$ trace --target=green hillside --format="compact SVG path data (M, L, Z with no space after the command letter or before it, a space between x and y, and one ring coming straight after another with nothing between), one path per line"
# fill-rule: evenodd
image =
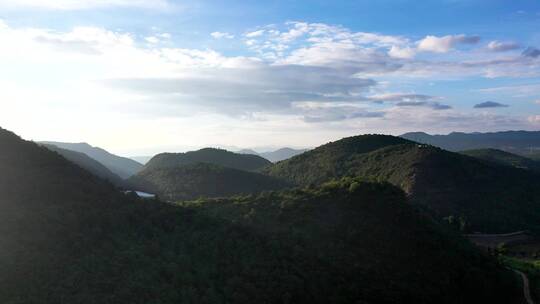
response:
M272 235L293 247L290 258L297 259L294 263L311 270L296 277L293 270L288 281L290 286L298 286L304 276L316 277L320 285L304 286L306 295L315 303L323 299L331 299L330 303L480 303L503 300L493 296L494 289L488 285L501 283L496 266L459 237L443 231L433 222L406 203L405 195L397 188L386 184L367 182L356 179L346 179L325 184L319 187L281 192L274 192L232 199L202 200L181 204L201 214L235 223L259 234ZM479 286L477 274L486 274L486 268L493 274L481 278L483 286ZM334 286L331 290L322 286ZM290 302L296 303L294 295ZM310 258L301 260L305 256Z
M266 190L277 190L289 186L289 184L278 179L261 174L234 169L211 164L199 163L172 168L163 168L151 169L147 168L129 179L128 183L136 189L158 194L163 199L170 201L176 201L194 199L201 197L220 197L238 194L254 193Z
M352 181L335 182L318 188L285 192L273 192L231 200L211 200L177 206L126 196L57 154L0 129L0 194L0 285L0 302L8 304L37 303L135 303L408 303L519 303L520 292L512 274L458 238L445 232L407 205L403 193L390 185Z
M407 141L403 144L397 144L400 140L393 140L386 136L373 135L349 138L326 145L275 165L266 171L269 175L281 178L300 185L307 185L345 176L362 176L390 182L406 191L414 203L424 206L440 220L451 216L464 219L470 231L497 232L504 232L527 229L540 233L540 179L533 173L476 159L430 146L420 145ZM357 152L350 148L352 144L358 146ZM369 145L374 149L365 149Z
M407 140L397 137L382 135L359 135L361 136L350 137L326 144L284 161L279 162L270 167L265 168L264 172L274 176L286 179L296 184L301 185L318 184L336 178L347 176L347 172L350 167L348 162L352 156L367 153L387 146L408 143L411 143Z
M91 158L84 153L63 149L53 145L44 144L43 146L52 151L56 152L68 160L100 178L104 179L110 182L116 186L123 186L124 182L122 178L112 172L106 167L97 161Z
M271 162L257 155L243 154L236 153L221 149L206 148L201 150L182 153L163 153L155 156L145 165L144 169L171 168L199 163L207 163L240 170L249 171L255 171L265 167L271 164Z
M480 159L496 163L513 167L518 168L536 171L540 171L540 162L536 161L532 159L507 152L495 149L478 149L476 150L468 150L460 152L460 153Z

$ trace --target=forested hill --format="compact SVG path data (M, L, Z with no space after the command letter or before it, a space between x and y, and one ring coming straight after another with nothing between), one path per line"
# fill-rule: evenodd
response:
M504 151L495 149L478 149L476 150L468 150L460 152L460 153L490 162L494 162L498 164L518 168L540 172L540 161L518 155Z
M450 216L464 219L468 224L467 229L472 231L495 232L504 232L528 229L540 233L540 179L533 173L480 160L427 145L416 144L401 138L377 135L364 135L345 139L325 145L283 162L278 163L266 170L268 174L301 185L317 184L335 178L346 176L355 176L368 177L390 182L406 191L414 203L425 206L440 220Z
M244 171L212 164L204 163L197 163L178 167L166 168L147 168L130 178L127 182L135 189L157 194L163 199L170 201L175 201L195 199L201 197L221 197L239 194L255 193L270 190L276 190L291 186L291 184L275 178L253 172Z
M338 303L513 303L513 299L520 299L519 287L511 274L458 237L447 233L406 204L403 193L391 185L347 180L310 189L285 192L271 192L230 200L201 200L195 205L178 206L126 196L57 154L0 129L0 194L0 285L0 303L78 303L82 304L99 303Z
M273 176L282 178L299 185L305 185L322 183L334 178L338 178L346 175L346 172L349 168L348 161L351 157L367 153L387 146L403 144L412 142L398 137L383 135L358 135L360 136L349 137L317 147L317 148L265 168L264 172Z
M196 151L192 151L184 153L163 153L155 156L145 165L144 169L170 168L199 163L207 163L240 170L251 171L255 171L265 167L272 163L268 160L256 155L234 153L223 149L206 148Z
M388 184L375 183L354 179L343 179L307 189L265 193L260 195L214 200L202 200L181 204L201 214L235 223L258 234L269 235L279 238L282 248L295 248L286 256L309 271L301 273L291 269L291 273L282 283L294 288L301 285L304 277L317 278L318 283L310 286L304 285L305 293L311 303L324 303L323 299L330 299L330 303L466 303L502 302L518 303L521 295L514 292L513 282L500 276L500 268L456 235L443 231L436 224L407 204L405 196L401 190ZM515 296L507 294L499 298L492 293L507 292ZM291 303L298 303L296 296L291 296ZM254 277L264 276L264 273L253 273ZM503 289L492 289L495 285ZM268 270L274 269L268 264ZM273 284L269 281L261 284ZM482 280L480 285L476 280Z

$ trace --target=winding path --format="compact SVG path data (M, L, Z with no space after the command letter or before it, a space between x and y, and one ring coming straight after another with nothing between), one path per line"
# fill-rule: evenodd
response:
M527 277L523 272L513 269L514 272L518 273L521 277L523 281L523 290L524 296L526 300L527 304L534 304L534 302L531 296L530 290L530 286L529 281Z

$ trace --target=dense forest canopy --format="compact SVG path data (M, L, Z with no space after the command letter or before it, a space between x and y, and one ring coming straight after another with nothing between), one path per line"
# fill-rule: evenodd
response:
M0 129L0 192L4 194L0 206L0 302L5 303L353 303L389 303L404 302L427 303L458 303L469 302L512 303L512 299L519 298L519 289L513 277L493 260L485 256L459 237L444 229L407 203L405 193L390 184L351 179L336 181L317 187L280 192L271 192L220 200L202 200L174 205L127 196L57 154Z
M144 169L171 168L199 163L207 163L240 170L251 171L255 171L265 167L272 163L268 160L256 155L236 153L221 149L210 148L207 148L196 151L192 151L184 153L162 153L155 156L145 165Z
M424 206L440 220L451 216L465 218L471 231L494 232L506 232L527 229L540 233L540 187L540 177L532 172L477 159L431 146L419 144L395 137L380 135L364 135L343 139L320 147L267 168L265 172L270 175L300 185L318 184L336 178L361 176L389 182L401 188L409 194L412 202Z

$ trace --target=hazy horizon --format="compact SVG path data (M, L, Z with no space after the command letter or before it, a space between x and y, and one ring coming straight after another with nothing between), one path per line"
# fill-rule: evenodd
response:
M30 140L41 141L86 142L120 155L142 156L165 151L179 152L206 147L270 150L282 147L312 147L348 136L371 133L398 135L414 130L443 135L454 131L477 132L512 130L540 130L540 37L535 29L540 27L540 3L533 1L441 0L415 1L313 1L259 3L255 2L183 1L164 0L132 1L46 0L0 1L0 63L2 67L0 74L0 125Z

